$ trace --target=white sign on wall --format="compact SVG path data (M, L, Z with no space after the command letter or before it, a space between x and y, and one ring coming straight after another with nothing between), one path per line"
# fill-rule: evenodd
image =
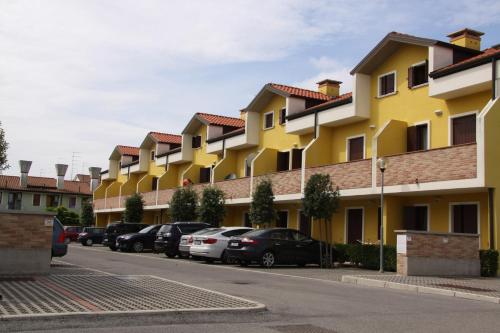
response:
M45 219L44 221L44 225L47 226L53 226L53 220L52 218L50 219Z
M397 237L397 253L400 254L406 254L407 252L407 238L405 234L398 234Z

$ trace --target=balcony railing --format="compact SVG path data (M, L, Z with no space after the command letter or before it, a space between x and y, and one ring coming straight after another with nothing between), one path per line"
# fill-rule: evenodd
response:
M301 193L301 169L294 170L277 172L259 176L253 178L253 188L255 189L259 182L264 179L268 179L272 182L273 190L274 195L278 195L293 194Z
M470 179L477 177L477 157L476 152L477 148L477 144L467 144L457 146L441 148L426 151L422 151L390 156L386 157L388 161L388 167L385 172L384 181L384 185L394 185L413 184L442 181ZM377 172L377 186L380 186L380 174Z
M105 208L105 199L95 199L94 201L93 199L93 204L94 210L106 209Z
M152 192L148 192L142 193L143 198L145 207L146 206L151 206L156 205L156 196L157 192L155 191L150 191Z
M325 174L329 174L335 188L337 186L341 189L347 189L366 188L371 187L371 159L366 159L364 160L354 161L309 168L307 168L305 173L306 175L305 184L312 175L318 173Z
M220 189L225 193L227 199L232 199L247 198L251 196L250 189L250 177L245 177L243 178L215 182L214 185Z
M163 190L159 190L158 193L158 205L165 205L169 203L175 191L175 189L167 189Z

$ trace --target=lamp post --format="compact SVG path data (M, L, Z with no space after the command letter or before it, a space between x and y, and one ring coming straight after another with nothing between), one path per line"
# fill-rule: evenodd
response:
M387 160L382 157L377 160L377 165L381 173L381 199L380 197L381 203L381 214L380 220L381 218L380 229L380 249L379 268L380 266L379 272L382 273L384 272L383 261L384 263L384 252L383 248L384 242L384 235L383 233L384 229L383 225L384 207L384 173L387 167Z

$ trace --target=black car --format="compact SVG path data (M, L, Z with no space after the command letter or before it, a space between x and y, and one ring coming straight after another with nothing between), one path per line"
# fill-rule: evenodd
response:
M79 233L77 240L84 246L91 246L94 244L100 244L103 242L104 234L106 229L105 228L93 227L85 227L81 233Z
M244 266L254 262L258 263L265 267L271 267L277 264L293 264L301 266L308 264L319 264L319 242L293 229L277 228L262 229L249 232L237 237L231 238L226 249L229 257Z
M146 249L153 249L157 233L162 226L163 225L151 225L141 230L137 233L132 233L121 235L116 238L116 247L122 251L133 251L139 253Z
M165 225L158 231L154 245L155 252L164 252L169 258L173 258L179 254L179 248L180 239L182 235L191 234L195 232L212 226L206 223L200 222L176 222L174 223Z
M147 224L137 223L132 223L116 222L108 225L104 234L103 242L102 244L109 247L113 251L117 251L116 242L116 238L119 236L124 234L135 233L148 226Z

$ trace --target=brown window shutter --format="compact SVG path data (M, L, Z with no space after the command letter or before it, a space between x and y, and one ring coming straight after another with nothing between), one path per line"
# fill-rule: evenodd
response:
M289 152L278 152L277 159L277 171L284 171L289 170Z
M293 149L292 152L292 169L300 169L302 166L302 153L303 149Z
M202 183L206 183L210 182L210 174L211 168L209 167L205 168L200 168L200 178L199 182Z
M470 143L476 143L476 115L474 114L472 115L454 118L452 123L453 129L452 127L453 134L452 136L453 140L452 144L454 145Z
M429 63L427 58L425 61L425 75L426 79L425 82L428 82L429 67Z
M395 91L395 74L389 74L387 77L387 93L391 93Z
M411 126L407 128L407 151L409 152L416 151L417 149L416 145L417 139L417 130L416 126Z
M349 139L349 161L360 160L364 158L363 154L364 148L364 137L361 137L357 138Z
M403 208L404 212L403 217L404 215L404 221L403 225L406 230L415 230L416 228L416 224L415 211L414 207L409 207L407 206Z
M413 67L409 67L408 70L408 88L412 88L413 86Z

